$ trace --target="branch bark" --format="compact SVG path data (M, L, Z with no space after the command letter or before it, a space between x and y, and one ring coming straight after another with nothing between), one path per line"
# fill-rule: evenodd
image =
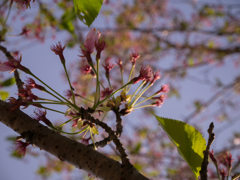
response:
M0 100L0 122L1 122L18 133L23 137L29 142L59 158L62 161L66 161L71 164L78 168L86 171L99 178L107 180L149 180L141 174L134 168L131 166L124 166L118 162L105 156L89 147L70 139L55 132L44 126L37 121L33 119L23 112L19 110L9 111L10 104L7 103Z

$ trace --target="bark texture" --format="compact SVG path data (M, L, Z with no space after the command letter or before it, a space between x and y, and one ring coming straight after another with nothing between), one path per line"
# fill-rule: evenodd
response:
M135 169L131 166L124 166L118 162L105 156L89 147L77 142L59 134L44 126L37 121L33 119L26 114L19 110L16 110L12 112L8 110L9 104L0 100L0 122L1 122L18 133L23 137L29 142L34 144L41 149L46 151L57 157L62 161L66 161L73 165L77 168L82 169L92 174L99 178L107 180L146 180L148 179L141 174Z

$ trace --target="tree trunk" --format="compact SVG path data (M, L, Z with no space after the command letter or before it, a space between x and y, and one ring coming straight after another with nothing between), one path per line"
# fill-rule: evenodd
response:
M66 161L71 164L80 169L82 169L95 176L102 179L109 180L145 180L149 179L145 177L132 167L124 167L118 162L105 156L94 150L84 145L59 134L44 126L37 121L33 119L26 114L19 110L12 111L12 112L8 110L9 104L0 100L0 121L16 132L20 134L25 139L29 142L59 158L62 161Z

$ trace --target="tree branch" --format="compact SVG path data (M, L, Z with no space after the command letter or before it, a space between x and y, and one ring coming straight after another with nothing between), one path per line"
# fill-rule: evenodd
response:
M66 161L78 168L86 171L99 178L107 180L149 180L138 172L135 168L128 166L123 166L118 162L103 155L89 147L61 135L55 132L44 126L21 111L20 110L10 111L8 109L11 105L0 100L0 121L4 124L18 133L23 137L29 142L59 158L62 161Z

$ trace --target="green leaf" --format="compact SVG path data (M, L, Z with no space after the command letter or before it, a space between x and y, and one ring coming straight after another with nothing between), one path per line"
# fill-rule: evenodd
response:
M80 20L89 27L97 16L98 16L100 10L102 5L102 0L73 0L75 11L76 14L79 19Z
M74 28L73 21L76 19L76 15L73 8L69 9L68 8L62 16L61 19L61 24L58 26L62 29L65 29L66 30L72 34L74 34Z
M4 27L0 32L0 36L3 37L4 37L8 30L6 30L8 29Z
M100 135L99 134L99 133L96 127L94 126L90 128L91 132L94 134Z
M1 100L6 100L6 99L9 95L10 94L6 91L0 91L0 94Z
M6 80L0 83L0 86L5 87L7 87L13 85L15 83L15 79L16 78L12 77L10 78L9 78Z
M14 150L11 154L12 157L19 159L23 158L23 156L16 151Z
M164 118L155 115L156 119L158 120L159 124L168 135L171 140L175 145L176 146L179 153L182 157L188 164L193 172L196 179L197 180L199 175L199 171L201 170L201 164L203 160L204 154L203 156L203 152L206 148L206 142L205 140L199 131L198 131L193 127L181 121Z

